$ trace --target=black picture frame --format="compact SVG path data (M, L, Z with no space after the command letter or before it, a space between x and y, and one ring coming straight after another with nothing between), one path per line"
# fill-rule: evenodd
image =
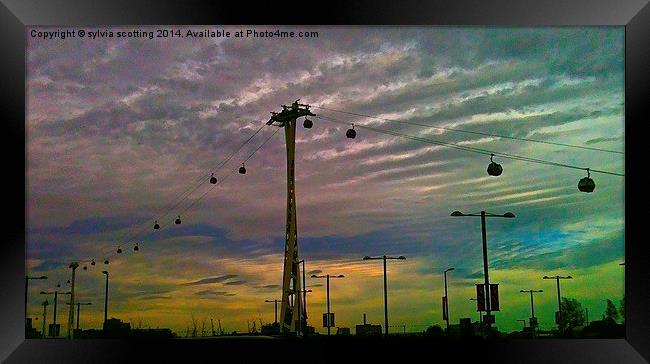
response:
M339 6L330 2L281 4L269 2L254 5L248 2L172 1L121 0L105 1L54 0L49 1L0 0L0 30L2 79L0 83L5 136L2 147L5 202L4 208L0 284L0 358L9 363L36 362L123 362L137 359L166 362L175 353L185 361L201 356L221 361L232 355L244 362L257 354L266 362L287 361L291 355L307 362L323 362L338 359L364 361L371 355L384 359L420 360L416 355L425 355L423 360L441 360L445 357L461 362L467 359L504 363L518 362L527 363L641 363L650 361L650 294L648 288L650 275L647 243L641 238L643 183L642 169L645 129L649 113L650 87L650 7L645 0L629 1L496 0L486 1L460 0L440 2L408 1L393 2L359 1ZM444 342L392 340L388 342L331 340L327 345L306 346L294 339L280 343L256 342L232 342L216 344L190 340L152 341L88 340L25 340L23 306L25 260L26 180L21 177L26 170L25 127L25 27L31 25L65 25L242 24L274 24L299 25L307 23L341 25L382 25L571 26L612 25L625 26L625 141L627 158L625 172L625 226L626 230L625 249L626 339L511 340L464 342ZM21 210L25 219L19 219Z

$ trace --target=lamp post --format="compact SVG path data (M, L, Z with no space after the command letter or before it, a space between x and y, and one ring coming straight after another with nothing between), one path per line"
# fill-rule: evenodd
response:
M109 272L107 271L101 271L103 272L101 273L106 275L105 287L105 291L104 318L104 327L105 327L107 320L108 299L108 288Z
M447 272L455 269L452 267L447 269L444 272L444 280L445 298L444 302L445 306L444 309L446 313L447 334L449 334L450 327L449 320L449 312L447 284Z
M72 262L69 267L71 270L71 286L70 303L69 301L70 308L68 318L68 339L74 338L73 337L72 327L74 322L74 297L75 279L75 275L76 269L80 265L76 262Z
M303 325L306 327L307 325L307 316L306 309L307 311L306 296L306 288L305 265L305 260L303 259L299 261L298 260L297 264L302 264L302 301L298 299L298 326L297 333L302 333ZM301 312L301 301L303 306ZM304 321L302 320L304 316Z
M53 323L54 328L53 331L52 336L56 337L56 327L57 321L56 323L57 316L57 312L58 294L60 293L64 293L64 292L60 292L57 290L51 292L43 291L39 293L45 295L54 294ZM67 294L71 294L71 292L65 292L66 295ZM61 285L57 285L58 288Z
M526 320L524 319L519 319L516 321L521 322L523 323L523 327L525 330L526 324Z
M485 284L486 316L486 323L488 334L491 327L491 300L489 296L490 285L489 282L488 263L487 252L486 225L486 217L514 218L515 216L512 212L507 212L501 215L488 213L482 211L479 213L465 214L458 211L451 212L451 217L465 217L470 216L477 217L477 216L481 218L482 237L483 259Z
M34 277L29 277L27 274L25 277L25 325L27 322L27 312L28 292L28 284L29 280L40 280L49 278L46 276Z
M43 314L42 333L42 338L44 339L46 336L46 317L47 307L49 304L47 300L46 300L42 303L43 307Z
M80 327L79 323L80 321L80 306L83 305L92 305L92 303L88 302L87 303L77 302L76 304L77 308L76 325L76 329L79 329ZM70 303L66 303L69 305L70 305Z
M558 330L561 334L563 331L563 317L561 307L561 302L560 283L560 279L572 279L572 276L567 276L565 277L557 275L555 276L544 276L543 279L555 279L557 284L557 288L558 310L558 319L557 317Z
M274 322L276 326L278 324L277 311L277 305L278 301L282 301L280 300L274 299L276 300L265 300L265 303L274 303L275 305L275 320Z
M530 326L534 334L537 324L535 316L534 307L534 299L533 294L536 293L540 293L544 291L542 290L535 290L529 289L531 290L520 290L520 293L529 293L530 295L531 314L530 323L529 327Z
M326 283L327 311L327 335L330 336L330 329L331 325L330 318L331 317L330 310L330 282L329 284L330 278L344 278L345 276L341 274L341 275L334 276L334 275L327 274L325 275L312 275L311 278L324 278L326 279Z
M375 257L365 256L362 260L383 260L384 284L384 305L385 327L385 337L388 338L388 321L387 286L387 259L394 259L403 260L407 259L404 256L394 257L384 255L380 257Z

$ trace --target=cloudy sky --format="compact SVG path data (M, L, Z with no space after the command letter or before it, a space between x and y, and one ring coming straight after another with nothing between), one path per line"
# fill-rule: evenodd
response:
M27 271L33 275L49 275L47 281L31 281L28 313L41 315L39 291L66 283L70 261L95 259L99 264L77 272L77 299L94 303L82 309L81 326L100 327L103 316L104 259L110 259L110 316L152 327L169 327L183 335L193 320L221 320L226 330L246 331L248 321L273 321L273 304L263 302L281 297L286 193L286 156L283 133L278 133L246 162L247 175L234 172L278 127L266 126L216 173L220 184L201 183L282 105L301 99L316 115L444 142L624 174L624 154L573 148L436 129L440 127L624 151L624 95L623 28L355 28L317 27L318 39L238 38L40 39L28 37L27 111ZM338 326L354 327L366 312L371 323L383 323L382 267L380 261L361 262L363 255L405 255L407 260L389 262L389 312L391 325L404 325L413 332L441 322L442 270L455 266L448 279L451 320L479 316L469 299L482 279L480 219L449 217L451 211L515 213L516 219L489 219L487 225L491 282L500 284L501 312L495 313L498 328L515 331L529 315L529 297L519 289L544 289L534 298L541 328L552 328L556 301L555 282L540 279L545 275L572 275L575 279L562 282L562 295L579 299L595 320L604 312L606 298L618 302L623 296L624 224L624 177L592 173L597 188L590 194L578 191L576 182L587 174L581 170L496 158L505 170L500 177L487 176L488 156L359 129L355 140L345 138L347 126L314 117L314 127L297 131L296 178L299 248L309 273L344 274L346 278L331 281L331 302ZM308 315L321 333L321 314L326 311L324 281L308 278ZM315 106L434 126L424 127L333 112ZM151 229L154 218L160 218L161 230ZM183 224L172 223L180 213ZM197 186L185 200L176 201Z

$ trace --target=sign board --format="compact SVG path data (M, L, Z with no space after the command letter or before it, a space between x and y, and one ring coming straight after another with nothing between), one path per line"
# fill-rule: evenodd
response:
M490 297L490 307L491 311L499 311L499 305L498 288L498 284L490 284L490 293L489 291Z
M485 288L484 284L476 284L476 288L477 296L476 295L477 301L477 311L486 311L485 302Z
M330 313L329 322L328 321L327 313L323 313L323 327L334 327L335 325L334 317L334 313Z
M442 308L443 320L448 320L448 314L447 310L448 310L447 302L447 298L448 297L444 296L442 298Z
M493 315L484 315L483 318L483 322L486 323L494 324L495 322L495 316Z

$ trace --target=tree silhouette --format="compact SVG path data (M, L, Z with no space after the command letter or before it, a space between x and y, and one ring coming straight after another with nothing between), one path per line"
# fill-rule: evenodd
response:
M585 314L580 302L578 300L571 298L562 297L561 304L561 313L562 317L561 324L561 330L564 332L573 328L584 325L585 321Z
M620 302L620 310L619 308L620 315L623 320L623 323L625 323L625 295L624 295Z
M609 299L606 300L607 304L604 320L605 319L611 321L615 323L618 319L619 318L619 314L618 310L613 302Z

